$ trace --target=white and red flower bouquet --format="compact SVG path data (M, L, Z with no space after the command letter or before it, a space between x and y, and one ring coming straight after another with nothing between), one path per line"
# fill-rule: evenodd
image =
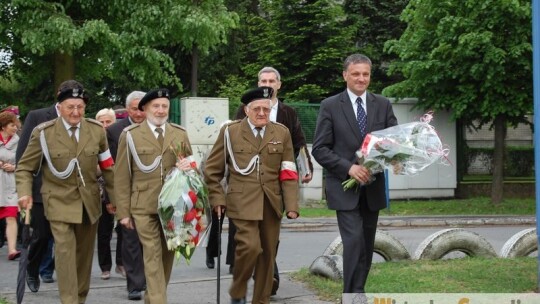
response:
M371 183L375 179L374 174L382 172L387 169L397 175L416 175L432 164L438 161L446 162L448 153L448 149L444 147L434 127L429 124L433 118L432 111L422 116L420 121L397 125L392 127L367 134L361 147L356 153L359 164L367 168L372 173L372 178L367 184ZM359 182L352 177L342 183L344 191L359 185Z
M164 233L168 249L175 252L175 256L177 260L182 256L185 258L188 265L193 254L197 246L206 246L208 241L208 236L211 224L211 208L208 199L208 190L201 174L197 171L195 162L191 161L193 170L183 171L175 167L171 171L167 176L159 196L158 207L158 213ZM180 158L184 157L182 151L171 147L174 154Z

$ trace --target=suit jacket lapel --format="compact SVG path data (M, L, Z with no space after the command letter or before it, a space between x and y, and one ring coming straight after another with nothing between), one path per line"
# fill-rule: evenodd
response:
M77 155L78 157L83 150L85 146L89 141L91 137L91 136L88 123L83 119L82 118L79 133L79 139L77 149Z
M164 124L165 129L165 133L163 146L162 153L165 153L170 146L174 146L174 150L175 148L178 152L178 149L182 149L185 147L176 147L176 145L180 145L179 141L178 143L174 142L173 129L173 127L168 123ZM181 150L184 155L185 153Z
M377 105L374 97L371 93L367 92L366 99L367 119L367 133L371 132L374 121L374 117L376 117L377 107Z
M162 148L157 140L157 139L153 132L146 121L142 121L140 126L141 130L141 134L142 140L143 140L151 144L157 148L161 153L162 149Z
M72 142L68 130L66 130L61 118L57 118L54 128L54 130L56 137L60 139L59 142L64 146L69 149L73 149ZM50 152L50 145L48 148Z
M278 122L282 124L285 124L285 119L286 113L282 106L281 105L279 101L278 102L278 108L276 118L276 122Z
M258 150L260 152L274 137L274 131L275 131L274 127L270 121L265 127L264 135L261 143Z
M257 151L259 146L259 145L257 140L254 135L252 130L247 120L248 119L246 116L242 122L242 135L245 141L247 141L252 144L255 148Z
M46 114L46 118L47 120L51 120L58 117L56 108L56 104L48 108L48 110Z
M346 120L353 132L360 145L362 144L362 140L360 132L352 104L346 90L341 94L341 109L346 119Z

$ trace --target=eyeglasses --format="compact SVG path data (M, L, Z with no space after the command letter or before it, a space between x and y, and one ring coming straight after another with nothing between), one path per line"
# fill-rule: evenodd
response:
M255 112L256 113L260 113L258 112L262 111L266 114L270 113L271 112L271 108L263 107L254 107L256 108L251 108L249 109Z
M72 105L68 105L70 106L65 106L65 110L66 108L69 112L73 112L75 109L79 111L84 111L85 109L85 105L77 105L79 106Z

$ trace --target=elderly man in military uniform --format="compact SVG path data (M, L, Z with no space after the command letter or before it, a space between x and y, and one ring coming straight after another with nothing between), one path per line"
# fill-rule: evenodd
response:
M215 212L220 216L226 211L229 218L237 228L235 239L237 245L235 253L235 266L233 272L233 281L229 290L232 304L246 303L247 283L254 272L255 280L252 303L269 303L272 289L273 267L280 230L280 222L284 211L289 219L299 217L298 196L298 176L294 160L293 146L289 130L281 124L269 121L270 101L273 92L273 88L265 86L247 91L240 100L245 104L246 118L232 122L222 128L207 161L205 172L205 178L209 188L209 198ZM225 174L226 166L229 172L227 194L220 183Z
M144 295L145 303L167 303L167 286L171 274L174 257L174 252L168 250L159 218L157 213L158 203L158 198L166 176L175 166L182 170L191 170L190 162L186 157L192 154L187 132L181 126L167 122L170 104L168 89L158 89L147 92L139 102L138 108L146 113L146 119L139 124L133 124L123 130L119 142L115 168L115 191L117 214L121 224L128 229L133 229L135 225L143 248L144 269L147 285L147 290ZM184 157L180 159L171 151L170 146L182 147L184 151Z
M28 145L18 164L16 172L17 189L19 196L19 204L22 209L31 208L33 202L32 193L32 183L35 174L41 171L43 182L41 189L43 199L45 216L49 220L55 243L55 258L60 298L62 303L84 303L89 291L91 270L97 226L97 221L102 213L96 169L99 164L105 179L107 191L112 194L113 176L113 162L108 147L106 135L100 122L84 117L84 111L88 100L83 86L75 80L69 80L60 85L57 94L59 118L38 125L33 131Z

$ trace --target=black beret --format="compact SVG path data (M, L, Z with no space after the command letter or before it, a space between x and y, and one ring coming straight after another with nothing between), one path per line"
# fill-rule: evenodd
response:
M263 99L271 99L271 98L273 94L273 89L270 87L264 86L263 86L249 90L242 95L241 101L242 103L247 105L248 104L254 100Z
M150 91L145 94L143 98L139 101L138 108L141 111L143 111L143 106L147 103L155 99L160 98L165 98L169 99L170 97L168 89L164 88L159 88L161 89L155 89Z
M88 97L86 96L84 88L81 86L76 86L78 87L70 88L66 88L60 91L57 96L57 99L59 103L67 99L74 98L78 98L82 99L86 104L88 101Z

